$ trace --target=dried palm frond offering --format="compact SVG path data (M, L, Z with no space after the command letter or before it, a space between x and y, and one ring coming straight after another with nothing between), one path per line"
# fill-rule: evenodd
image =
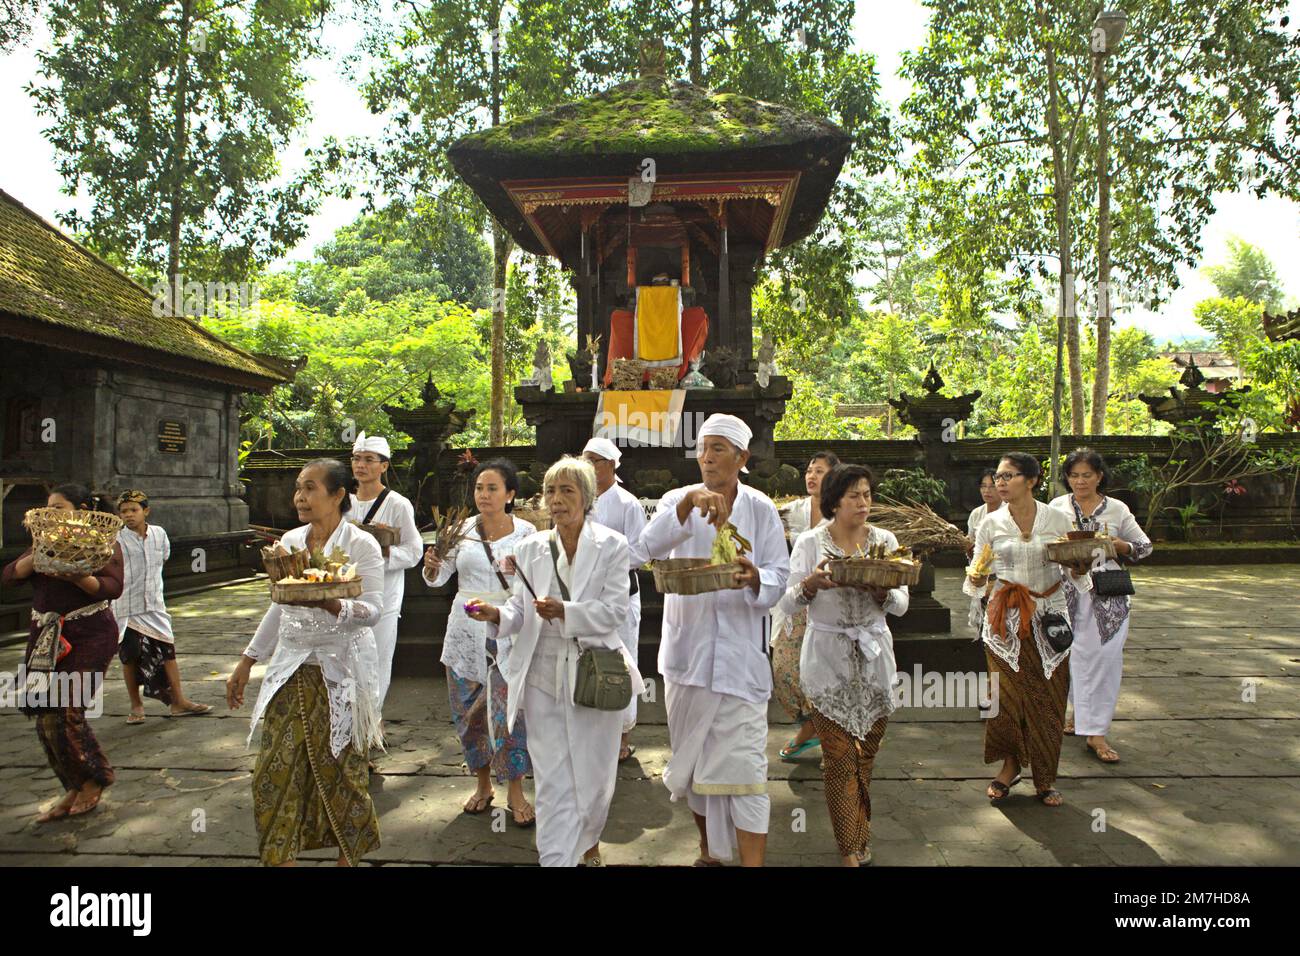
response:
M898 502L882 498L871 508L870 523L894 533L900 544L909 547L915 552L923 554L945 549L968 550L972 544L968 536L924 504Z
M469 509L463 506L452 508L444 512L436 506L431 509L435 527L435 536L432 546L434 554L439 562L446 561L451 552L467 537L469 527L466 523L470 515Z
M45 574L92 574L102 569L112 558L118 533L124 524L117 515L106 512L68 511L56 508L43 507L30 509L24 516L23 524L31 532L33 540L33 566L36 571Z
M967 569L967 575L971 577L984 577L988 575L994 566L994 552L991 544L985 544L980 553Z

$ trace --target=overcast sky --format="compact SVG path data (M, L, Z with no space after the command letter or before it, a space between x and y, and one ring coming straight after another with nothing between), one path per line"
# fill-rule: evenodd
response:
M59 192L61 181L54 168L52 150L40 132L44 125L21 88L36 75L34 50L47 41L48 32L40 25L27 46L0 58L0 90L3 94L6 147L0 154L0 186L39 214L54 222L56 211L69 208L73 201ZM1274 262L1289 297L1300 295L1294 264L1300 263L1300 205L1281 199L1258 200L1246 194L1223 194L1215 198L1217 211L1203 232L1204 265L1220 263L1226 256L1226 239L1234 234L1261 246ZM908 93L908 84L897 76L903 50L919 47L924 38L928 13L917 0L892 0L888 4L861 2L853 26L859 47L877 55L885 98L896 107ZM340 137L378 133L379 122L366 111L357 93L328 59L314 64L308 96L314 107L312 121L302 134L301 144L320 142L327 134ZM1159 340L1204 333L1191 318L1192 305L1216 291L1198 269L1180 270L1182 286L1157 314L1138 312L1120 316L1119 325L1141 325ZM351 221L362 206L360 201L328 200L311 223L309 235L288 258L304 258L339 227ZM332 27L325 39L339 53L349 53L357 38L355 28ZM1300 0L1294 0L1290 10L1293 23L1300 23Z

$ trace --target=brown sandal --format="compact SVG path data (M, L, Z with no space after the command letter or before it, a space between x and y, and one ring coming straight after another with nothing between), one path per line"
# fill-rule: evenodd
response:
M1041 802L1046 806L1055 808L1063 805L1063 796L1060 791L1052 788L1042 791L1038 791L1035 796ZM1056 798L1056 802L1049 802L1053 797Z
M479 815L488 811L492 805L495 795L493 794L486 795L475 793L467 803L463 806L463 812L472 815Z
M1009 795L1010 789L1018 784L1022 778L1020 773L1017 773L1009 783L1004 783L996 779L992 780L989 785L995 792L993 795L989 795L986 789L986 794L989 798L991 803L995 803Z
M1118 753L1111 748L1109 744L1100 750L1087 741L1085 737L1085 749L1098 759L1101 763L1109 764L1119 763L1120 759Z
M527 829L533 827L536 822L535 810L527 805L523 807L515 807L507 803L507 808L511 814L512 822L517 826L523 829ZM527 812L532 809L535 815L531 818L521 822L518 818L517 814Z

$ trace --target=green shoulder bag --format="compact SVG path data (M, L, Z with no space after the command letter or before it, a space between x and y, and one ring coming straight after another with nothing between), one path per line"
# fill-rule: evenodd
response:
M630 672L620 650L604 648L590 648L582 650L577 663L574 696L575 705L607 711L621 711L627 707L632 697L632 684ZM558 550L555 532L550 537L550 547L556 579L564 601L571 600L569 592L560 575L558 567Z

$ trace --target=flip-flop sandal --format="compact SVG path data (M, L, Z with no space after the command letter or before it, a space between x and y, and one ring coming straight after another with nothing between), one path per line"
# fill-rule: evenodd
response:
M711 868L724 867L724 862L717 860L706 860L701 857L696 860L692 865L694 867L706 867Z
M176 718L199 715L207 713L211 711L211 705L201 704L196 704L194 708L186 709L179 712L170 712L168 716Z
M125 723L129 725L138 725L144 723L146 718L144 714L131 714L126 718Z
M518 827L522 829L527 829L533 827L536 823L536 815L527 821L521 822L515 817L515 812L523 812L525 808L516 808L507 803L507 808L511 815L511 821Z
M869 846L865 850L857 854L858 866L860 867L867 867L871 865L873 861L873 855Z
M796 744L793 739L784 747L778 752L782 760L792 761L805 751L820 746L820 740L817 736L809 739L802 744Z
M1063 805L1063 797L1059 790L1051 788L1044 791L1040 791L1035 794L1036 798L1046 806L1057 808ZM1058 803L1048 803L1047 800L1054 795L1062 800Z
M626 753L625 754L621 752L618 758L618 763L622 764L631 759L635 755L636 751L635 745L629 744L626 749Z
M1114 764L1120 762L1120 758L1117 752L1108 746L1100 751L1085 740L1085 749L1090 752L1099 761L1105 764ZM1104 754L1109 754L1113 756L1108 759Z
M470 809L469 803L463 807L463 812L472 815L479 815L488 811L492 805L494 799L494 795L488 797L483 805L475 809ZM476 795L473 799L476 805L482 798Z
M989 785L995 790L995 794L989 797L991 803L995 803L1005 798L1009 795L1011 789L1020 782L1022 778L1021 774L1017 773L1009 783L1005 784L996 779L992 780Z

